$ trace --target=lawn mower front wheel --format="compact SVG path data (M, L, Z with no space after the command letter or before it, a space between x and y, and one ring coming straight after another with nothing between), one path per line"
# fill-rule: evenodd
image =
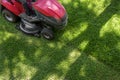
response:
M44 28L41 32L42 37L43 37L48 40L52 40L54 38L53 33L54 32L50 29Z

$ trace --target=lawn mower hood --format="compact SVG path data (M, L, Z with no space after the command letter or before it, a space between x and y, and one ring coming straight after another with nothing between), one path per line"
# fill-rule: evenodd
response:
M33 8L35 9L37 16L41 18L41 15L44 19L46 23L47 22L51 24L52 26L53 24L55 28L55 26L64 26L67 22L67 14L65 8L56 0L38 0L33 3ZM60 28L62 27L58 27Z

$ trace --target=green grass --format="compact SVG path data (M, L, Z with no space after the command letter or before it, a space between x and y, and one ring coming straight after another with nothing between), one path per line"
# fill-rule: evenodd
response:
M4 20L2 16L0 16L0 80L120 80L120 0L61 0L61 2L65 7L68 13L69 17L68 24L64 30L60 31L55 31L55 39L51 41L46 40L42 38L38 38L26 35L15 29L15 24L10 23L5 20Z

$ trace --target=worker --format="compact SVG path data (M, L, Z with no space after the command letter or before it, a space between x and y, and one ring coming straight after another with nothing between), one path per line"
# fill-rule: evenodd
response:
M17 1L21 2L24 8L25 12L24 12L19 15L20 17L25 19L28 20L34 21L38 20L36 16L35 17L35 12L33 11L31 7L32 3L32 0L19 0ZM33 14L34 12L34 16Z

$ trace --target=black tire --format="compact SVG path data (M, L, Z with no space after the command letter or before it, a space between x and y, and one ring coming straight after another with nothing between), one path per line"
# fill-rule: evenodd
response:
M48 40L52 40L54 38L53 33L53 31L49 29L45 28L41 31L41 36Z
M8 21L14 23L18 21L18 17L8 10L6 9L5 8L2 12L3 17Z

